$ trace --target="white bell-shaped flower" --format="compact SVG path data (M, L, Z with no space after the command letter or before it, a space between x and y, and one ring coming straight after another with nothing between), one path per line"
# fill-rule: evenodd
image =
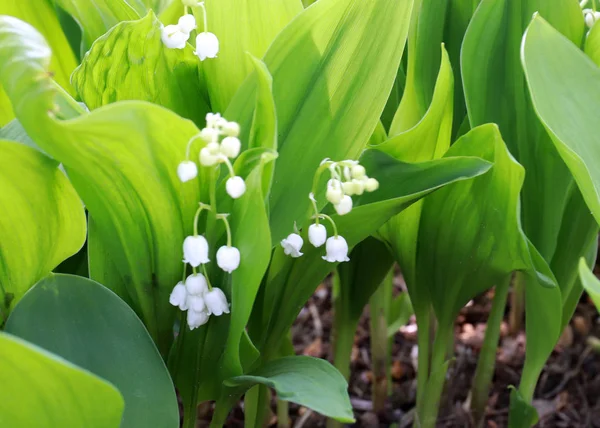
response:
M292 233L286 238L281 241L281 245L283 248L285 254L295 258L299 257L303 255L300 251L303 245L303 240L301 236L295 233Z
M225 135L233 137L238 137L240 132L240 127L238 123L234 122L227 122L223 127L223 131Z
M215 142L210 142L205 147L201 149L200 153L199 158L201 165L206 166L211 166L215 165L220 162L220 147L219 143Z
M201 61L203 61L207 58L215 58L219 50L219 43L218 39L214 33L208 32L202 32L197 35L196 40L196 50L194 53L198 56Z
M327 231L325 226L321 224L316 224L316 223L309 226L308 234L310 243L315 247L319 247L323 245L326 241L327 237Z
M246 186L244 181L240 176L235 176L229 178L226 182L226 190L231 198L236 199L240 197L244 194L246 190Z
M346 262L350 260L348 257L348 245L345 239L341 236L334 236L327 239L326 244L326 255L322 258L329 262Z
M372 192L378 189L379 187L379 181L374 178L369 178L365 181L364 186L365 190L368 192Z
M361 165L357 164L352 166L351 171L351 176L356 179L360 179L366 176L366 171L364 167Z
M230 313L229 306L227 299L225 295L221 289L214 287L204 296L204 299L208 313L216 316L220 316L224 313Z
M188 293L187 300L187 306L190 311L199 312L205 311L206 307L204 299L202 295L189 295Z
M220 149L221 153L230 158L234 158L238 156L241 148L241 144L240 140L236 137L232 136L228 136L221 141L221 145Z
M171 305L179 307L180 310L184 311L188 309L187 302L187 291L185 285L180 280L173 289L169 297L169 301Z
M167 48L174 49L181 49L185 48L187 40L189 39L189 33L182 31L179 25L168 25L161 28L161 39L164 44Z
M219 135L219 131L216 129L209 127L204 127L200 132L200 138L202 138L205 142L209 143L213 142L217 142Z
M342 184L339 180L335 179L330 179L327 184L326 198L331 204L336 204L340 203L344 195L344 192L342 188Z
M343 182L342 185L343 193L346 195L351 196L355 194L355 187L353 182L351 181L346 181L348 182Z
M188 295L203 296L208 290L208 286L206 278L201 274L192 274L186 278L185 285Z
M336 211L339 215L344 215L349 213L352 209L353 204L352 199L349 195L344 195L340 203L334 205L334 207Z
M210 317L209 313L205 311L201 311L199 312L191 310L188 310L187 317L187 322L190 329L193 330L207 323Z
M189 236L185 238L183 245L184 259L184 263L189 263L193 267L197 267L201 264L209 263L208 250L208 243L204 236L199 235L197 236Z
M188 160L189 161L184 161L179 164L177 169L177 173L181 181L184 182L190 181L196 177L198 173L198 171L196 163Z
M238 268L240 263L240 251L235 247L223 246L218 249L216 254L217 262L218 266L225 272L230 273L234 270Z
M194 30L196 29L196 22L195 17L191 14L188 14L181 16L178 21L178 25L181 30L181 31L185 32L189 34L190 33Z
M365 187L365 181L358 179L353 179L352 181L354 194L357 195L361 195L364 193Z

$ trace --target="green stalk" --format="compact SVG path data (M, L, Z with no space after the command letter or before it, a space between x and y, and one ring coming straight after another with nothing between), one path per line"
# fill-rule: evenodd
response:
M269 388L261 384L257 384L247 391L244 398L244 426L248 428L261 428L267 424L270 413L270 409L271 393Z
M511 279L511 274L496 286L492 306L488 320L484 340L473 381L471 393L471 410L476 426L483 427L485 410L488 399L489 389L495 368L496 354L500 333L500 329L503 318Z
M513 292L511 296L511 306L509 314L509 333L513 336L519 333L522 330L525 307L525 282L526 278L524 273L519 272L515 272L515 280L513 286Z
M195 428L196 424L197 416L197 405L195 400L187 400L184 404L183 419L183 423L182 428Z
M445 381L445 378L448 367L448 362L446 358L448 350L448 344L453 338L453 322L444 322L439 324L433 345L433 349L431 367L431 375L428 380L425 394L421 395L422 401L421 411L418 412L415 426L421 428L435 428L442 393Z
M232 407L232 403L227 400L218 400L215 404L215 409L210 423L209 428L219 428L223 427L226 421L230 411Z
M429 376L430 360L430 348L432 332L432 315L431 310L428 306L425 311L415 310L416 321L418 326L417 341L418 356L417 357L417 395L416 402L417 414L420 414L420 409L423 405Z
M289 402L277 399L277 428L290 428L289 409Z

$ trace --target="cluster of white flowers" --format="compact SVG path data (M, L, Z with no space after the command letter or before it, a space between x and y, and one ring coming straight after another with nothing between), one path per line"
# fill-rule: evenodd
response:
M187 264L192 267L194 273L175 286L170 296L170 303L187 312L187 321L190 329L194 329L208 322L210 315L218 316L229 312L229 304L225 295L221 289L212 286L208 277L206 266L209 262L209 244L206 238L198 233L198 221L203 210L213 211L217 208L200 202L194 218L193 235L186 237L183 243L184 278ZM244 194L246 187L243 178L234 175L232 166L229 159L238 156L242 145L239 139L239 125L234 122L228 122L218 114L209 113L206 118L207 126L189 141L186 151L187 160L180 163L177 169L178 176L183 183L189 181L198 176L198 167L189 157L191 144L198 139L204 140L207 144L200 152L200 165L207 167L220 167L220 163L226 163L231 176L226 183L227 193L235 200ZM232 245L232 236L227 214L215 214L216 219L223 221L227 235L227 244L220 247L216 252L217 266L229 274L239 267L241 258L240 251ZM204 275L195 271L201 265ZM220 136L226 137L219 143ZM211 185L217 185L211 181Z
M327 184L326 195L327 200L333 204L338 215L346 215L352 210L353 202L351 196L374 191L379 187L378 181L367 176L365 168L356 161L350 160L335 162L325 159L321 164L315 175L314 181L315 185L319 182L320 174L326 169L330 170L331 177ZM321 258L332 263L349 261L348 254L348 245L345 239L338 234L336 224L330 216L319 212L314 194L315 188L308 196L316 213L312 218L316 221L309 226L308 233L309 242L316 248L326 245L326 255ZM295 258L303 256L301 250L304 242L297 230L280 241L285 254ZM326 219L332 224L333 236L327 238L327 229L319 220Z
M203 32L197 34L196 39L196 48L195 53L202 62L207 58L215 58L219 50L219 41L215 34L208 32L207 25L207 16L204 2L197 2L194 0L182 0L185 8L184 15L180 17L177 25L169 25L161 27L161 38L166 47L172 49L184 49L191 34L197 27L194 15L188 13L188 7L199 7L203 10L204 24Z

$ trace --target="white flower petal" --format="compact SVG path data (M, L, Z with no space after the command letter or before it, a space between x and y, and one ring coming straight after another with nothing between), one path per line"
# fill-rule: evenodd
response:
M180 280L173 289L170 295L169 300L170 304L179 308L184 311L188 309L187 304L187 291L185 285Z
M197 236L189 236L185 238L183 245L184 263L189 263L193 267L197 267L201 264L209 263L208 250L208 243L204 236L199 235Z
M196 40L196 49L195 54L199 57L201 61L205 60L207 58L215 58L219 50L219 43L218 39L215 34L208 32L202 32L197 35Z
M309 240L313 246L318 247L322 246L326 242L327 236L327 231L324 225L320 224L311 224L308 231Z
M300 257L304 254L300 252L303 245L303 240L301 236L295 233L292 233L286 238L281 241L281 246L283 247L285 255L289 255L294 258Z
M240 253L238 249L234 247L223 246L218 249L216 256L217 263L220 268L226 272L230 273L234 270L238 268L240 263Z
M178 21L178 25L181 31L186 33L190 33L194 30L196 29L196 21L194 16L190 14L186 14L186 15L181 16Z
M334 205L334 207L336 211L339 215L344 215L349 213L352 209L353 202L352 201L351 197L345 194L340 202L340 203Z
M177 173L181 181L184 182L190 181L196 177L198 173L197 164L191 161L182 161L178 166Z
M208 290L208 286L206 278L201 274L193 274L188 276L185 282L186 291L189 295L200 296L204 295Z
M332 263L339 262L345 262L350 260L348 257L348 245L345 239L341 236L334 236L327 239L326 246L326 255L322 257L325 260Z
M205 324L208 322L210 315L205 311L197 312L192 310L188 310L187 317L187 322L190 329L192 330Z
M230 313L229 306L227 299L225 295L221 289L214 287L210 291L205 294L204 298L208 313L217 316L223 315L221 314L225 313Z
M230 197L236 199L240 197L244 194L246 190L246 186L244 181L240 176L235 176L229 178L226 182L226 190Z
M220 152L229 158L234 158L238 156L241 148L241 144L240 140L236 137L228 136L221 141Z

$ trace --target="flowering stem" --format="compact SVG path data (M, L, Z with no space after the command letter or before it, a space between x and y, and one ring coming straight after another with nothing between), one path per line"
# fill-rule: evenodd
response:
M194 223L193 227L194 232L194 236L198 236L198 220L201 212L205 209L210 211L211 210L211 206L200 202L197 210L194 217Z
M187 267L186 263L183 263L183 267L182 282L185 282L186 276Z
M320 218L318 217L323 218L327 220L331 223L333 229L334 235L334 237L338 238L338 232L337 227L335 223L331 217L325 214L319 214L312 217L313 219Z
M320 218L319 217L319 211L317 205L316 200L314 196L314 193L311 192L309 195L309 199L310 199L314 209L316 218L315 217L315 222L318 226Z
M230 175L230 177L234 177L235 176L235 172L231 163L227 157L226 156L222 156L221 158L226 165L229 171Z
M190 153L191 145L196 139L201 138L201 134L198 134L194 136L188 141L188 143L186 147L186 160L190 161Z
M204 2L200 2L199 1L198 6L202 8L203 13L204 27L204 32L208 32L207 21L207 14Z
M317 188L321 174L327 169L328 169L333 162L329 161L323 161L316 171L314 176L312 190L313 195L317 193Z
M217 213L216 218L221 220L224 222L227 234L227 247L231 247L232 245L232 237L231 230L227 217L230 214L218 214Z
M209 291L212 290L212 286L209 277L206 267L206 264L202 264L202 268L204 273L204 275L206 279Z

